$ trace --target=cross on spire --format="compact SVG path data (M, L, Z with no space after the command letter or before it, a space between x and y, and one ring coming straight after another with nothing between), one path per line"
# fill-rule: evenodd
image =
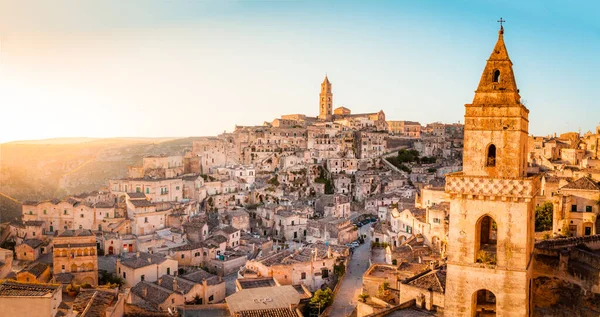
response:
M506 20L503 20L502 16L500 19L501 20L496 21L500 23L501 29L503 27L502 24L504 22L506 22Z

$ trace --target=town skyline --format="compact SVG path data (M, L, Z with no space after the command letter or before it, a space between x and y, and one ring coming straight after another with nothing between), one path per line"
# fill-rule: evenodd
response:
M111 2L101 5L65 5L45 9L41 19L25 5L2 3L3 12L10 12L12 16L0 16L0 92L11 116L27 119L32 128L22 129L23 120L12 120L1 127L0 142L69 137L180 137L213 135L232 130L235 125L258 125L284 114L300 113L315 117L319 85L326 73L333 84L334 107L345 106L357 112L385 110L388 120L411 120L425 124L438 121L449 123L463 121L463 105L470 102L495 34L500 16L506 19L506 40L526 106L532 110L530 133L536 135L595 129L599 112L595 104L598 80L593 71L598 62L591 56L598 44L597 22L593 21L594 4L583 2L578 6L563 8L535 1L521 7L510 1L503 6L488 3L448 4L433 1L426 4L379 4L368 6L356 3L340 8L331 3L320 7L313 2L264 4L240 2L188 4L166 7L150 1L143 13L135 12L136 5L121 7ZM44 126L47 119L64 120L69 124ZM80 19L94 8L96 16ZM131 120L143 112L145 120Z

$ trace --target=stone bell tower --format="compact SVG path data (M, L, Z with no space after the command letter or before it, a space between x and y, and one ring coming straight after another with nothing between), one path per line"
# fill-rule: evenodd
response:
M322 120L330 121L332 118L332 86L328 79L327 75L321 85L320 99L319 114L318 118Z
M463 171L446 175L446 192L450 198L450 222L448 252L448 268L445 297L444 316L475 316L483 311L487 317L496 314L500 316L531 316L532 257L534 245L534 198L539 191L539 175L527 176L528 118L529 110L521 103L510 59L503 40L504 29L501 25L498 40L491 55L488 59L472 103L465 105L465 114Z

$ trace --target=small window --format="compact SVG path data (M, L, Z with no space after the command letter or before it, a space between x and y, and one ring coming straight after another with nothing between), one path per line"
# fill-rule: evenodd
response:
M571 205L571 212L577 212L577 205Z
M80 217L83 218L84 218L84 214L81 214Z
M126 279L126 272L123 272L123 278Z
M588 212L592 212L592 206L586 206L586 207L585 211Z
M149 194L150 192L150 188L146 188L146 194Z
M43 210L43 214L47 214L47 210ZM30 213L31 215L31 210Z
M170 275L171 271L170 268L167 268L167 275Z
M500 72L499 70L495 70L493 74L493 80L491 80L495 83L499 83L500 79Z
M496 164L496 148L494 144L492 144L488 146L488 148L486 158L486 166L489 167L494 167Z
M302 280L306 279L306 273L304 272L301 273L301 278Z
M184 259L185 255L183 254L182 253L181 258Z
M141 281L144 281L145 279L145 275L141 275Z
M212 295L210 296L209 296L208 300L211 301L215 300L214 299L214 296Z
M67 215L67 210L64 210L64 215Z

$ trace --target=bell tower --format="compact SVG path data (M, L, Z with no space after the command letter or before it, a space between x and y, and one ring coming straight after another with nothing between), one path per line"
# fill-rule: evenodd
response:
M321 85L320 99L319 114L318 118L322 120L329 121L332 119L332 103L333 105L332 98L333 98L332 93L332 86L328 79L327 75Z
M534 198L539 191L540 175L527 175L528 118L529 110L521 103L510 59L504 43L504 30L501 25L497 42L486 64L472 103L465 105L465 121L463 171L446 175L446 192L450 198L450 222L448 252L448 268L445 297L444 316L474 316L484 311L487 316L531 316L532 259L534 244Z

